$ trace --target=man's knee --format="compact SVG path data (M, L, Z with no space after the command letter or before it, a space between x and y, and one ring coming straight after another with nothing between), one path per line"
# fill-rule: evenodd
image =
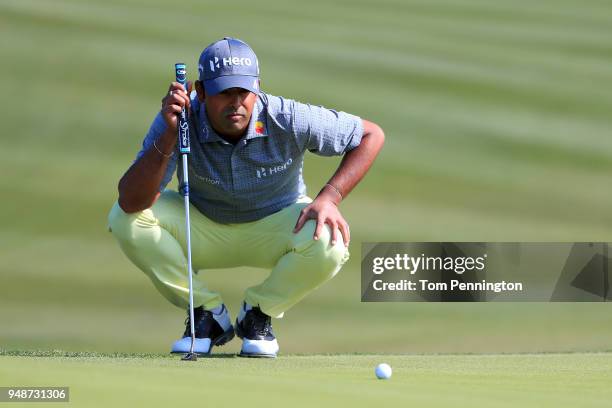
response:
M295 251L305 256L312 259L317 265L315 273L320 272L321 274L334 276L340 268L349 258L349 253L348 249L344 244L341 234L337 232L337 240L335 244L331 245L331 234L329 226L326 225L320 235L318 240L314 240L311 234L300 244L296 246Z
M146 226L148 218L146 212L151 210L146 210L136 213L125 213L116 201L108 216L108 226L109 230L118 241L123 242L128 242L135 239L135 229L141 226Z
M115 235L124 227L126 221L127 215L121 208L117 200L112 207L108 215L108 230Z

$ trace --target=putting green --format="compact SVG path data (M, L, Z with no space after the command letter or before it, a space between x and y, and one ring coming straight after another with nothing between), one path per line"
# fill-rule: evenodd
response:
M232 354L221 354L211 358L201 358L196 362L182 362L176 356L147 354L112 354L45 352L2 352L0 356L0 384L15 386L70 386L70 406L105 407L123 405L154 406L173 406L189 403L211 406L283 406L302 407L325 406L367 407L378 406L410 406L447 407L451 405L477 407L551 407L566 406L597 407L609 404L612 394L612 353L457 355L349 355L345 354L323 355L285 355L274 360L237 358ZM394 369L390 380L376 380L373 367L380 362L388 362Z
M117 182L132 161L180 60L188 64L189 79L196 79L197 57L205 45L228 34L247 41L258 52L263 90L269 93L355 113L382 125L387 141L372 170L340 206L351 227L351 259L338 275L273 324L283 353L500 353L605 351L612 346L612 305L605 303L510 303L506 304L360 303L360 245L367 241L612 241L612 114L612 1L547 0L348 0L206 2L187 0L177 4L163 0L1 0L0 5L0 37L2 41L0 135L0 347L7 349L49 349L142 352L164 352L183 331L185 313L166 302L146 277L123 254L105 226L107 214L117 196ZM18 359L31 378L63 372L52 365L76 368L63 379L73 384L75 401L80 396L79 380L89 387L97 386L87 377L107 373L98 390L81 394L101 403L114 397L100 392L110 378L119 385L132 360L118 363L116 372L99 367L76 376L88 361ZM240 269L202 271L197 278L222 294L234 318L246 288L261 282L270 271ZM397 370L391 384L372 383L369 365L362 379L386 391L405 381L397 398L437 397L477 390L476 381L463 391L437 372L437 386L424 386L422 373L403 376L401 363L391 362ZM223 395L230 403L241 396L230 393L245 381L264 382L264 377L294 379L282 360L256 363L255 368L278 368L262 378L236 375L230 364L247 367L254 362L222 360L233 377ZM308 155L303 173L310 193L314 195L331 176L339 160ZM302 397L297 379L295 404L317 399L319 382L339 391L346 378L332 370L335 382L307 380L303 386L314 390ZM153 382L154 363L148 360L142 384L176 399L183 394ZM3 357L3 383L12 383L21 365ZM355 402L374 402L361 395L370 389L354 387ZM413 367L414 359L429 363L440 358L410 357L407 367ZM198 363L198 376L218 361ZM235 340L220 351L236 352L241 344ZM310 371L313 378L328 375L325 368ZM323 367L344 357L321 359ZM198 380L202 395L212 388ZM156 395L146 401L167 401Z

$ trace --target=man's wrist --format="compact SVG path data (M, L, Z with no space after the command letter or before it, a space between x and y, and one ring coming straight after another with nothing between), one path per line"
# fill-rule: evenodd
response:
M163 134L158 137L154 142L154 149L158 151L158 152L165 157L169 157L173 156L178 137L176 133L168 130L166 130Z
M322 198L332 202L337 206L339 205L343 198L341 192L334 186L328 183L323 186L323 187L317 196L317 198Z
M169 153L164 153L157 145L157 140L154 140L153 145L154 149L161 155L166 158L170 158L174 155L174 151L172 151Z
M327 186L334 190L340 198L341 201L344 198L342 193L339 188L338 188L334 185L330 183L326 183L325 187L326 186Z

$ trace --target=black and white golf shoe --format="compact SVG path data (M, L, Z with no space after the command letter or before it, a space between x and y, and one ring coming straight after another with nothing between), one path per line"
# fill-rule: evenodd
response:
M254 307L244 302L236 321L236 333L243 341L242 347L239 356L246 357L275 358L279 350L278 344L272 329L271 321L271 317L262 312L259 307Z
M232 325L228 311L224 304L212 310L204 310L202 306L198 307L194 309L195 336L194 352L200 355L206 355L210 353L213 346L220 346L231 340L234 336L234 329ZM171 353L189 353L191 344L191 330L188 310L188 316L185 323L186 328L182 338L173 343Z

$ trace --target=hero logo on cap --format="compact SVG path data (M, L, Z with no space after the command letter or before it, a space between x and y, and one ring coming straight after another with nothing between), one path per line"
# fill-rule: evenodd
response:
M199 60L199 70L200 80L204 82L204 87L207 94L214 95L223 91L226 89L235 87L242 88L254 93L259 93L259 70L257 58L254 52L247 44L240 40L227 37L208 46L202 53Z
M250 58L244 58L235 57L231 58L223 58L221 61L223 66L232 65L242 65L251 66L252 62ZM211 72L215 72L215 68L220 70L220 61L218 57L214 57L214 60L209 60Z

